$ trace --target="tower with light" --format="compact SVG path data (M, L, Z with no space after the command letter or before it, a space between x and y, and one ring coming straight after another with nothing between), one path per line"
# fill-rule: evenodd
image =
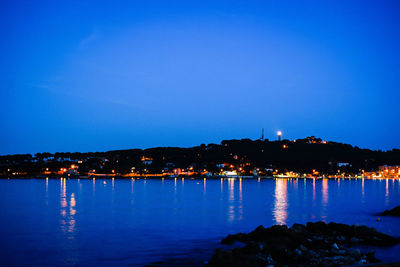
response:
M278 140L279 141L281 141L282 133L283 132L279 131L277 132Z

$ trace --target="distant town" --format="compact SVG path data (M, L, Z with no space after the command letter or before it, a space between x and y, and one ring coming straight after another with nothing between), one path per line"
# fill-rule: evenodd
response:
M363 149L351 145L328 141L312 136L306 138L293 140L282 139L282 133L278 132L277 140L272 141L265 139L263 135L257 140L246 139L236 140L225 140L218 144L203 144L190 148L168 147L162 147L143 149L118 150L105 152L73 153L67 152L27 154L21 154L0 156L0 176L4 178L17 177L78 177L82 178L97 177L239 177L249 177L328 178L346 177L353 178L400 178L400 149L386 151Z

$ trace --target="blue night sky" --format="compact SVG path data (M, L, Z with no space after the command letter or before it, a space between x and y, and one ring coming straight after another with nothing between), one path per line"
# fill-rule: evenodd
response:
M400 90L400 1L130 1L114 1L1 1L0 8L0 95L1 103L0 154L69 151L94 151L161 146L194 146L203 143L219 142L224 139L259 138L264 126L266 138L275 139L276 130L282 130L284 138L294 139L314 135L324 139L348 143L362 147L385 150L400 147Z

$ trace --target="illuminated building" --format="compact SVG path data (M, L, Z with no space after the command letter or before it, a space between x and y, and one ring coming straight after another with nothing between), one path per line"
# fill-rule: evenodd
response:
M144 165L151 165L153 161L153 158L142 156L141 160Z
M400 178L400 165L391 166L385 165L381 166L379 166L379 170L374 172L363 172L363 176L365 177L376 178Z
M237 176L237 172L235 171L225 171L221 174L223 175L230 176Z

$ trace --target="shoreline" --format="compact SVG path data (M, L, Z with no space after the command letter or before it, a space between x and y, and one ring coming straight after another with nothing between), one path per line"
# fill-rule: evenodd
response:
M327 177L323 176L317 177L296 177L284 176L286 177L278 176L280 177L272 176L228 176L224 175L202 176L194 176L192 175L188 176L180 175L175 177L167 175L163 176L158 175L128 176L123 175L101 174L95 175L32 175L16 175L8 176L0 175L0 179L60 179L64 178L73 179L94 179L98 178L103 179L119 179L123 180L134 179L155 179L153 180L162 179L191 179L195 180L208 179L242 179L246 180L265 179L298 179L315 180L328 179L333 180L337 179L352 180L366 179L367 180L387 180L385 179L396 180L400 178L387 178L365 177Z

